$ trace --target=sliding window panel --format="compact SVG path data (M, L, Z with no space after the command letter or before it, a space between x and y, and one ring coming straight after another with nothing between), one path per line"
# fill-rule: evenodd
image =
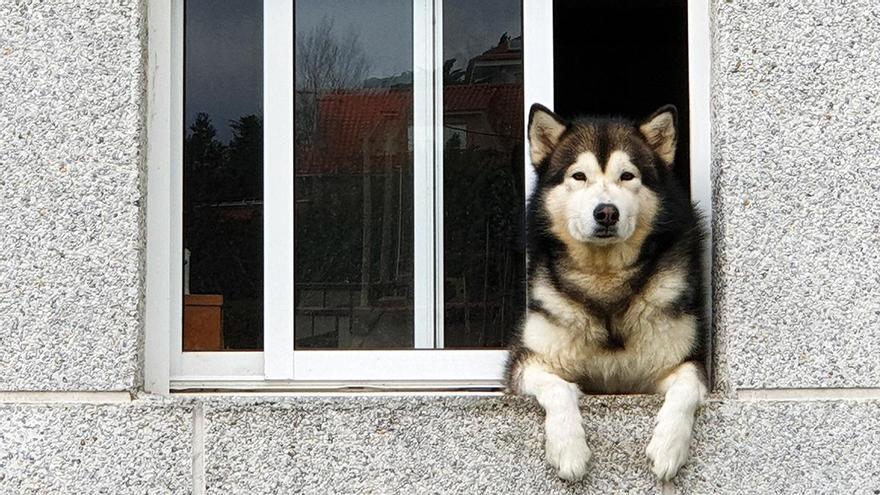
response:
M443 230L443 348L498 348L507 343L525 307L525 283L524 222L525 190L523 157L524 133L522 5L520 0L443 0L442 128L437 145L442 146Z
M183 351L261 350L263 346L263 216L262 44L263 14L262 1L214 0L188 0L184 3L183 216L183 273L181 290L183 294Z
M393 349L414 347L414 261L413 3L409 0L299 0L295 1L294 93L294 240L295 348L300 349Z

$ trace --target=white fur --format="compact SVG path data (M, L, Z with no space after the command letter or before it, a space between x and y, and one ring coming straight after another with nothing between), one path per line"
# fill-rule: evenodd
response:
M570 481L580 480L585 474L591 455L590 451L586 444L586 437L578 404L578 399L581 394L576 385L565 381L556 375L546 371L536 364L527 364L523 370L521 380L521 393L534 396L545 411L545 448L547 461L557 470L560 477Z
M706 400L707 390L698 367L690 362L682 363L692 348L696 325L693 316L670 317L660 309L669 303L684 283L684 271L668 270L659 272L635 299L616 327L624 331L625 349L610 350L601 345L599 338L605 331L603 324L550 286L541 275L533 288L533 297L558 320L551 320L539 312L528 312L521 343L535 354L523 367L518 392L536 397L547 413L545 424L547 458L563 479L576 480L583 476L590 453L586 446L577 399L581 391L572 381L581 380L599 392L650 392L665 394L665 401L658 415L655 431L645 452L653 463L652 470L660 480L670 480L687 459L696 409Z
M704 403L708 392L699 371L693 363L684 363L666 378L658 383L657 393L665 393L665 400L657 417L655 430L646 450L646 454L653 463L652 470L660 480L670 480L685 462L687 458L691 440L695 413L698 407Z
M596 156L591 152L584 152L579 155L573 164L568 167L565 182L549 193L547 205L551 211L556 210L566 218L569 234L578 241L603 245L628 240L636 230L639 215L641 182L638 169L631 161L627 153L616 149L610 155L603 172ZM592 212L600 204L612 204L618 208L620 217L617 227L617 237L608 239L594 237L594 232L598 226ZM636 178L623 182L619 177L625 172L632 173ZM574 179L573 175L578 172L584 173L586 181Z
M664 307L674 302L688 286L686 276L686 271L684 267L679 266L667 269L662 269L655 274L642 292L642 297L643 303L649 305L657 307Z
M647 392L657 380L673 369L687 357L696 337L696 322L691 315L672 316L663 311L662 306L673 297L672 288L684 283L684 273L679 271L659 272L645 289L634 297L629 309L614 323L620 336L626 341L625 349L606 349L604 338L607 333L604 322L598 320L582 308L549 285L543 277L539 277L533 285L532 297L558 319L554 321L537 312L528 312L522 335L522 344L535 353L551 371L568 380L584 379L598 392Z

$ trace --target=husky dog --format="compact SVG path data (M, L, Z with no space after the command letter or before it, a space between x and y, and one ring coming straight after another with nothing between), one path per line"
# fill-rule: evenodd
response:
M563 479L578 480L585 474L590 456L577 399L584 393L653 393L666 395L646 452L657 478L671 480L687 458L696 410L707 398L707 379L702 361L705 331L702 317L703 287L701 276L702 233L700 219L672 171L677 139L677 112L673 105L664 106L640 124L620 119L582 119L567 121L537 103L531 110L528 128L531 160L537 173L537 183L528 208L528 309L521 328L511 347L505 378L509 392L535 397L545 411L545 448L548 461Z

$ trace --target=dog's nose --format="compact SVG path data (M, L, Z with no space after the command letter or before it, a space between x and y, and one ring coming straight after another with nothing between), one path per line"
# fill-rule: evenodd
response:
M605 227L609 227L615 225L619 219L619 211L616 206L609 204L599 204L595 209L593 213L597 223Z

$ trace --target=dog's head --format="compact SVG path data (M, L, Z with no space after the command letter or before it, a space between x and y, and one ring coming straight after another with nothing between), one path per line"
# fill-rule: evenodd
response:
M530 156L538 175L543 202L555 233L572 241L594 245L610 245L628 241L638 232L646 232L650 227L658 208L658 184L671 168L676 149L677 131L677 112L672 104L662 107L641 123L619 120L585 120L566 121L541 105L535 104L531 110L529 122Z

